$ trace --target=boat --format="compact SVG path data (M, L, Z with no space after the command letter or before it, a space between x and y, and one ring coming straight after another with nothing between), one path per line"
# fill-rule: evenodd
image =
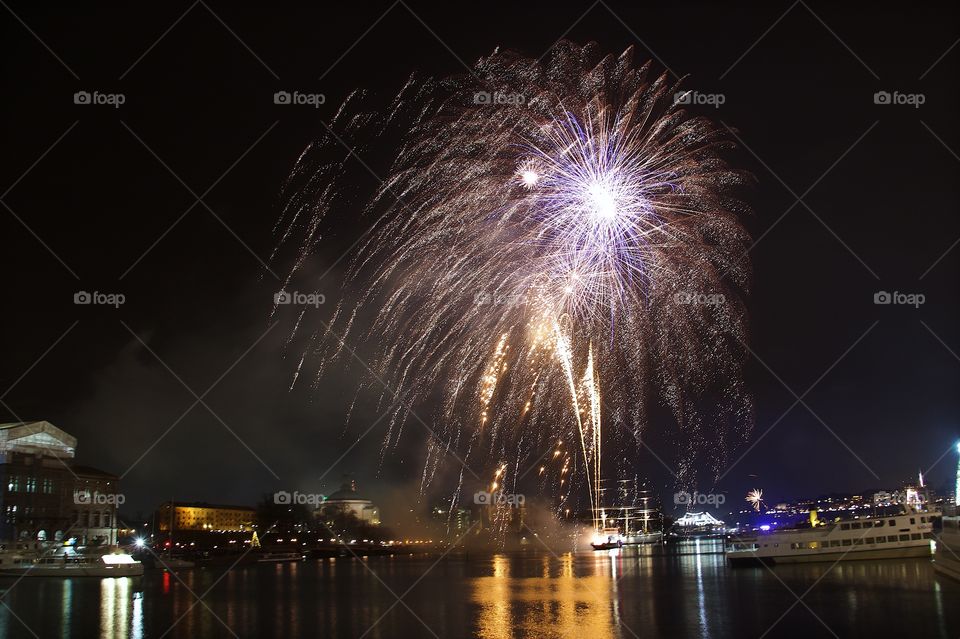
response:
M141 576L144 570L143 565L129 554L116 547L101 547L93 549L81 549L80 553L71 546L64 546L39 553L16 549L0 552L0 576L33 577L126 577Z
M934 556L934 569L939 573L960 581L960 511L955 515L942 517L942 530L936 541L936 548Z
M591 545L594 550L607 550L621 548L623 545L623 540L618 528L604 528L597 533Z
M304 554L300 552L268 552L261 555L257 558L257 563L270 563L294 561L302 561L306 558Z
M662 531L655 531L646 533L642 532L632 533L624 536L624 545L635 545L658 544L663 542L663 535Z
M196 564L194 562L177 557L172 556L167 554L158 556L157 561L160 567L170 570L187 569L194 568Z
M931 557L934 520L940 516L940 511L909 510L901 514L884 517L863 517L824 525L816 519L816 511L811 511L811 527L764 531L753 536L732 538L727 547L726 556L731 565L759 562L769 564L815 562L827 562L892 558Z

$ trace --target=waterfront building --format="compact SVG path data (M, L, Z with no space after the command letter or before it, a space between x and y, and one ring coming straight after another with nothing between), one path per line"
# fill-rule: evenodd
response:
M430 512L431 518L437 524L448 534L458 538L462 535L470 528L471 522L471 514L469 510L461 507L451 508L452 499L448 497L442 500L436 505L432 507Z
M78 440L47 421L0 423L0 538L3 542L32 540L55 541L74 539L79 545L115 544L117 540L118 507L123 501L117 476L94 468L73 464Z
M327 521L332 521L339 517L352 516L365 525L379 526L381 522L378 508L368 499L358 493L355 480L346 479L339 490L326 497L316 512L316 516Z
M219 505L202 502L184 502L168 501L159 506L156 516L156 529L163 533L182 531L239 532L252 531L256 515L255 509L249 507L233 505Z

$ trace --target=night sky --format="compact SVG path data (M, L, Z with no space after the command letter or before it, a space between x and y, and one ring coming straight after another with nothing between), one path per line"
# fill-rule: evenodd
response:
M470 3L438 9L419 2L244 6L234 3L165 4L136 10L120 2L52 9L18 1L1 7L4 79L0 225L4 271L0 421L47 420L79 438L78 462L121 474L130 512L147 512L165 498L251 504L273 490L331 491L348 472L381 503L387 519L414 498L426 431L410 424L403 445L380 462L381 430L374 429L334 465L381 411L361 400L348 427L345 415L363 370L357 367L330 376L319 389L288 389L298 358L283 345L293 326L285 315L275 327L269 316L278 281L263 266L273 248L283 182L297 158L352 89L361 87L390 98L409 74L452 75L498 46L538 57L563 37L617 54L633 44L637 57L685 77L688 89L725 96L723 105L693 108L736 129L742 145L730 160L754 173L758 184L746 196L755 213L744 222L754 237L749 386L757 401L756 424L743 455L716 487L738 508L746 489L760 486L770 500L899 485L924 469L932 485L947 488L957 456L944 453L960 435L959 231L958 7L881 9L874 3L756 3L739 9L699 2L644 8L638 3ZM333 297L342 281L341 254L371 223L358 219L332 231L312 266L320 273L335 265L321 288ZM669 501L673 477L646 451L636 462ZM74 305L76 291L124 294L121 308ZM273 104L279 90L325 94L321 107ZM920 307L874 304L877 291L924 294ZM122 106L73 103L77 91L124 95ZM924 104L874 104L878 91L923 96ZM677 454L664 433L651 440L668 467ZM274 264L272 270L283 276L290 264Z

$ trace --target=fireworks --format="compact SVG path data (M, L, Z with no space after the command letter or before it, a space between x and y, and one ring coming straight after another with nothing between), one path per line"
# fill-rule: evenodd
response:
M753 489L747 493L745 500L752 505L753 509L758 512L761 510L762 500L762 490L758 489Z
M398 441L410 407L440 394L443 402L432 420L423 483L433 481L449 449L477 473L487 473L492 460L513 460L498 473L497 486L512 488L559 439L580 444L561 472L532 473L562 506L577 486L587 486L594 513L600 506L601 449L616 450L617 472L632 465L652 399L668 406L676 424L681 483L694 483L693 460L706 452L716 473L734 441L749 425L752 407L741 383L746 325L742 299L748 290L747 236L738 219L743 210L732 191L745 179L719 157L729 142L721 129L673 104L674 84L632 63L632 52L600 58L594 44L582 47L564 41L542 62L500 51L476 63L473 76L409 81L387 110L368 109L360 92L346 101L326 135L305 151L289 180L276 260L288 245L295 255L286 287L311 284L308 260L320 246L320 230L356 204L352 185L370 177L347 146L369 149L373 140L392 150L384 181L368 199L365 211L373 226L352 252L343 297L328 319L301 314L294 330L312 329L296 374L315 366L317 384L331 361L348 362L343 345L376 340L375 378L410 401L393 406L384 440L385 449ZM510 100L476 100L478 90L522 97ZM723 304L688 303L698 294L718 294Z

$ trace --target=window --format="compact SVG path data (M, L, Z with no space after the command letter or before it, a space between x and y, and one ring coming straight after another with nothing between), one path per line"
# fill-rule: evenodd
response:
M886 537L882 536L876 538L876 543L880 544L881 543L885 543L886 541Z
M861 524L860 522L856 522L852 524L851 523L851 528L855 530L857 530L861 529Z
M864 544L864 540L862 538L858 538L853 540L853 544L856 545L862 545Z
M44 478L42 482L42 492L45 494L53 494L54 490L54 481L50 478Z
M9 478L7 488L8 492L19 492L20 488L20 477L15 475Z
M32 493L36 492L36 477L27 477L26 482L26 493Z
M843 539L842 542L842 546L851 546L852 544L851 540L849 539Z
M910 535L908 534L902 534L900 535L899 536L899 541L909 541L910 537Z
M850 524L841 524L841 529L844 530L849 530L850 528Z
M889 521L888 519L888 525L890 526L894 526L896 525L894 519L890 519Z
M820 547L820 542L816 541L813 541L808 543L808 548L811 549L819 549Z
M831 540L830 543L830 547L839 547L840 545L840 540Z
M921 535L920 533L912 533L911 536L911 540L920 540L922 536Z
M872 545L876 543L876 542L875 538L866 538L864 541L864 543L868 545Z
M877 520L879 521L874 522L874 527L882 527L884 526L884 522L881 520Z
M923 534L923 538L927 539L931 539L933 538L933 534L931 532L927 532Z
M923 516L919 519L921 519L921 523L926 523L926 521L927 521L925 516Z
M912 525L916 524L916 519L913 517L911 517L910 520L910 524Z

